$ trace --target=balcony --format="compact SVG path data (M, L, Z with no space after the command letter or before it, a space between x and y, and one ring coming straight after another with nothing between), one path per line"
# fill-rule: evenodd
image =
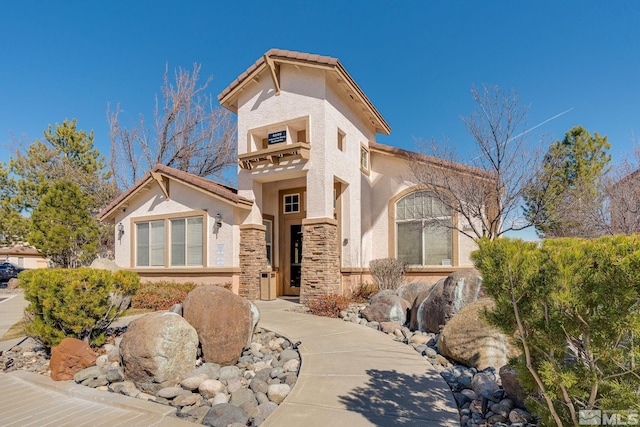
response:
M297 142L290 144L275 144L265 149L260 150L244 154L239 156L239 164L241 168L248 170L252 170L258 165L262 164L271 165L278 165L282 162L298 159L309 160L310 144L305 142Z

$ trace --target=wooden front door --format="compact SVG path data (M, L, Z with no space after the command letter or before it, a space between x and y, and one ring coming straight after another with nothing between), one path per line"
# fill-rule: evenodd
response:
M305 216L305 208L304 204L305 188L294 188L296 189L280 190L280 214L279 229L280 243L278 251L279 253L279 263L281 271L281 287L283 295L300 295L302 260L303 236L303 230L302 221Z

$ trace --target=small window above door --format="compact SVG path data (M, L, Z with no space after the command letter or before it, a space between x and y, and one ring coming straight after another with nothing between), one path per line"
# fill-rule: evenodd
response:
M300 193L290 194L284 195L283 204L283 213L286 214L295 213L299 213L301 209L300 208Z

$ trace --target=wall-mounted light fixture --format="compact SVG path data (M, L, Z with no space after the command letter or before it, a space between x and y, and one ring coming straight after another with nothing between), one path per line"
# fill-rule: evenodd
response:
M118 235L118 239L121 239L124 234L124 225L121 223L119 223L117 227Z
M343 241L343 246L345 246L349 243L349 239L347 238L346 237Z
M217 236L219 230L222 226L222 215L219 213L217 213L214 218L215 218L215 220L213 226L213 234L215 234Z

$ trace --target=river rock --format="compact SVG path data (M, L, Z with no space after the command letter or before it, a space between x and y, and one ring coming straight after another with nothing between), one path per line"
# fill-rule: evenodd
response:
M523 387L518 378L517 371L516 369L508 365L505 365L500 368L499 373L501 379L501 383L505 391L510 398L516 403L521 406L525 405L524 404L525 396L525 392Z
M204 285L194 288L187 296L183 304L183 318L197 330L205 362L212 362L224 365L230 365L236 362L251 339L254 319L249 301L221 287L213 285Z
M238 407L228 403L222 403L216 405L211 408L203 420L203 425L214 427L226 427L233 423L237 423L245 426L249 418L245 411Z
M153 390L151 384L169 381L181 381L192 371L196 361L198 342L197 331L179 315L169 312L155 312L143 316L133 321L123 336L120 345L121 362L124 372L125 378L132 380L142 390Z

